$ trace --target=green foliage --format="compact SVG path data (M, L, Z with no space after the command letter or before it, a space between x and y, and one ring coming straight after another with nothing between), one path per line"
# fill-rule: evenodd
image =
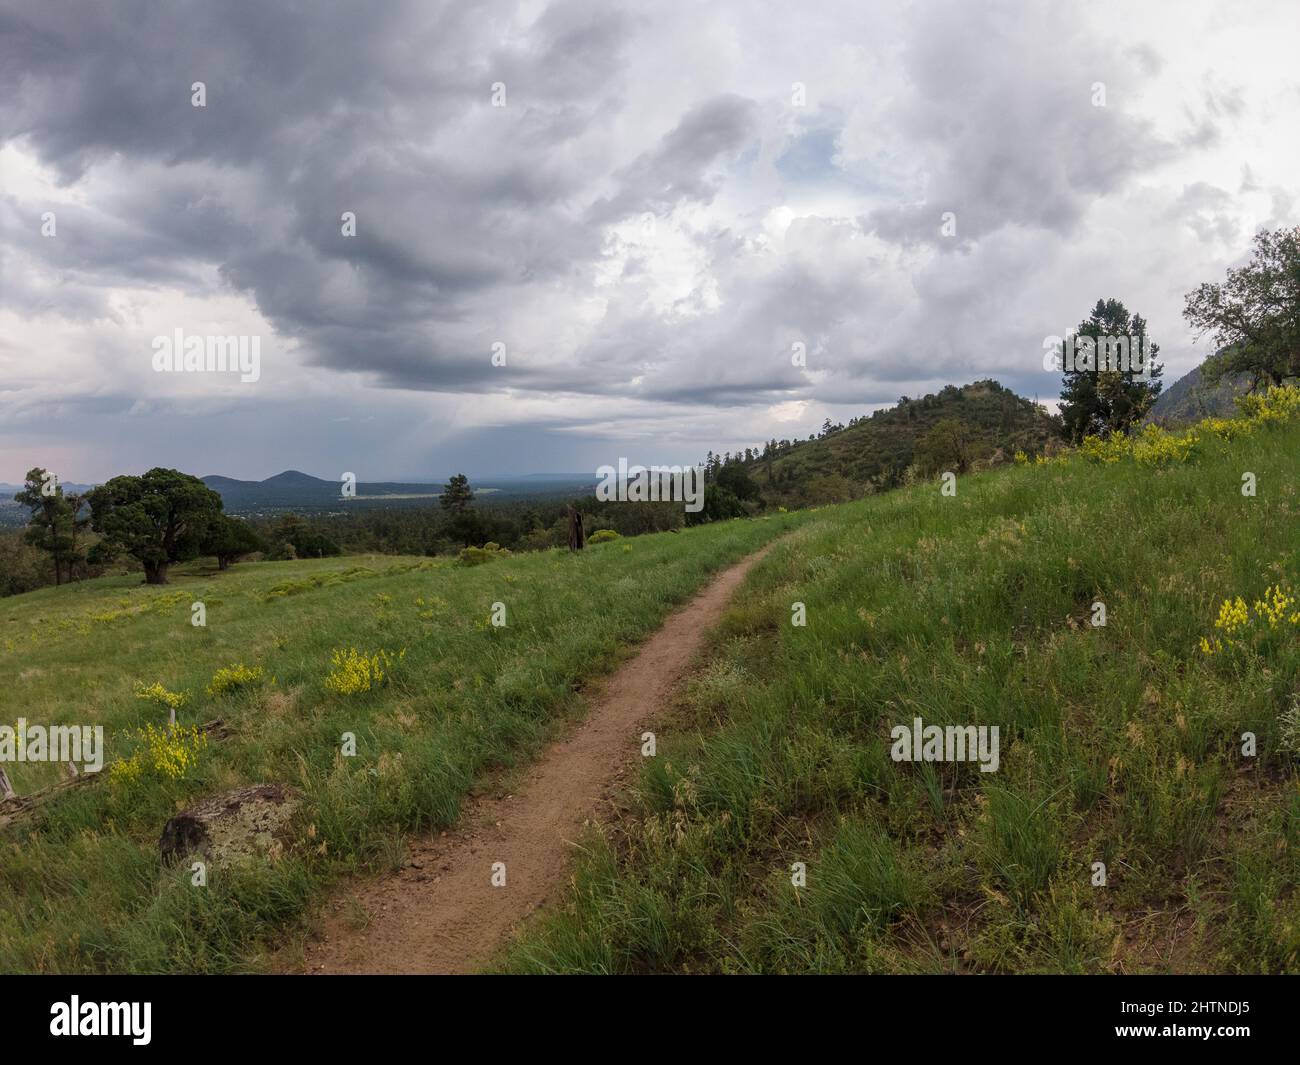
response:
M440 503L443 509L450 512L462 512L468 510L473 504L473 491L466 476L462 474L457 474L450 478L440 497Z
M220 569L224 569L244 556L267 549L267 544L245 521L222 514L215 514L203 531L199 548L201 553L216 556Z
M1162 367L1154 361L1160 345L1150 344L1150 380L1143 380L1134 370L1108 368L1099 343L1092 367L1064 367L1060 406L1066 437L1076 444L1086 436L1126 431L1140 423L1160 394ZM1076 337L1099 341L1103 338L1126 338L1131 342L1130 356L1136 359L1136 349L1146 335L1148 323L1139 315L1130 313L1119 300L1098 300L1089 316L1076 329Z
M510 556L510 551L503 549L497 544L493 542L489 542L482 547L467 547L461 550L458 559L461 564L467 566L476 566L501 558Z
M268 557L277 560L285 560L297 558L325 558L339 556L342 552L341 546L312 523L291 512L280 517L271 530L267 538L270 542Z
M960 387L951 386L917 400L903 396L897 405L851 421L847 426L833 426L811 441L772 440L746 464L768 505L794 507L838 502L902 485L905 471L917 462L921 441L942 421L954 421L961 426L962 451L969 466L986 459L1000 449L1008 455L1019 449L1036 456L1061 435L1060 422L1038 405L1018 396L995 381L987 380Z
M721 466L715 477L715 482L719 488L729 493L737 499L743 501L756 501L760 494L759 486L750 476L745 466L739 462Z
M686 512L685 516L686 526L693 526L747 516L748 512L743 504L731 491L717 484L706 484L701 509L693 512Z
M51 555L55 585L72 579L74 567L84 560L84 549L77 540L90 519L78 516L86 501L79 495L65 495L63 488L52 473L39 466L28 471L23 489L14 495L15 502L30 509L31 515L25 536L26 542Z
M917 445L913 461L923 476L929 477L944 471L966 472L971 462L971 450L967 428L959 418L947 417L941 419L922 436Z
M0 533L0 597L18 594L36 589L52 582L52 574L41 552L31 544L24 535Z
M196 556L203 533L222 507L221 497L197 478L172 469L154 468L142 476L118 476L93 490L89 495L93 529L141 563L148 583L166 584L168 567L175 562Z
M610 529L600 529L593 532L587 539L587 545L593 545L613 541L621 538L619 533Z
M1184 317L1199 333L1211 335L1220 350L1203 364L1203 375L1212 384L1226 375L1247 374L1257 385L1281 385L1286 379L1300 376L1300 227L1257 232L1251 261L1241 268L1230 268L1223 283L1204 283L1185 297Z

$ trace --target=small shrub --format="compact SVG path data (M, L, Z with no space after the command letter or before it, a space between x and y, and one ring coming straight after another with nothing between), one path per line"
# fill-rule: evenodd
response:
M183 777L197 765L199 756L208 744L207 736L199 731L196 726L184 726L173 723L159 728L149 724L143 729L136 730L136 737L142 743L129 758L116 761L110 766L110 781L121 784L137 783L146 773L175 780Z
M339 695L350 695L377 689L388 682L393 663L402 659L406 653L405 649L395 653L381 650L369 655L364 654L353 648L335 650L332 655L332 670L325 682L326 689Z
M459 554L459 562L464 565L469 566L484 564L500 557L509 557L511 553L508 549L502 549L497 543L489 542L481 548L475 547L465 547Z
M207 688L207 694L214 697L220 697L255 685L261 682L265 674L263 667L248 668L241 663L220 669L215 673Z
M187 700L187 694L169 691L159 683L155 682L153 685L139 687L136 693L137 698L150 701L164 710L171 711L179 710Z

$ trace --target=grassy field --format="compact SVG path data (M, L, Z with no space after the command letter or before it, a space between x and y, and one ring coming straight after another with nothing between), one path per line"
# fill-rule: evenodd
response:
M1293 418L1243 436L1231 425L1204 432L1193 449L1161 437L1133 448L1097 444L1084 456L964 477L950 498L933 483L818 512L758 566L716 638L712 662L684 699L676 730L665 729L621 820L592 840L568 900L510 952L501 967L522 972L1300 972L1300 708L1300 603L1270 594L1277 585L1300 587L1300 424ZM890 729L920 716L926 724L999 726L1000 768L988 774L972 763L892 761ZM1257 495L1242 495L1243 473L1256 475ZM806 604L806 627L793 625L793 604ZM793 885L797 862L806 864L806 887ZM1096 602L1106 606L1106 625L1093 626Z
M1300 595L1300 538L1300 418L1217 424L1190 436L1093 443L1068 457L962 477L952 497L930 483L837 507L599 544L578 557L562 551L502 558L471 568L437 560L373 556L239 566L226 574L181 567L167 589L117 577L0 600L0 721L106 725L114 769L0 835L0 972L253 970L340 874L396 863L403 833L449 825L475 784L530 757L580 707L579 684L608 668L715 570L784 533L714 635L709 665L691 684L620 818L590 841L570 895L498 963L523 972L991 972L1300 972ZM282 780L305 793L311 845L280 862L219 871L203 891L158 861L158 830L179 805L228 786ZM926 725L998 726L1001 749L996 773L969 762L894 762L890 730L920 717ZM135 730L165 720L165 707L137 692L183 693L182 723L224 718L233 734L153 766ZM54 767L17 765L12 776L24 794L56 779ZM348 692L380 651L390 657L378 690ZM230 691L212 694L213 677L235 666ZM207 627L190 625L192 602L206 604ZM343 733L356 733L357 757L340 756ZM505 603L507 625L491 625L493 603Z
M0 972L217 972L255 968L268 941L294 924L329 882L345 871L385 866L401 854L401 833L450 825L477 779L532 755L557 723L580 709L579 684L613 667L622 654L715 571L805 520L796 514L600 544L578 555L556 551L502 558L471 568L440 560L378 556L240 565L225 573L179 566L169 587L145 587L137 575L46 589L0 601L0 723L105 725L109 758L122 764L0 835ZM305 793L312 847L294 858L213 874L205 891L191 887L189 868L163 868L156 845L163 822L188 800L229 786L284 781ZM177 718L185 726L222 717L233 735L204 747L169 742L157 769L135 731L167 722L167 708L136 693L154 684L185 697ZM382 651L392 656L385 684L376 690L347 692L363 668L333 668L335 650L370 658ZM24 794L57 780L57 768L41 764L9 765L17 791ZM225 693L209 694L214 674L240 666ZM191 603L205 603L206 627L192 626ZM339 753L344 732L356 734L356 757ZM505 627L491 624L494 602L505 604Z

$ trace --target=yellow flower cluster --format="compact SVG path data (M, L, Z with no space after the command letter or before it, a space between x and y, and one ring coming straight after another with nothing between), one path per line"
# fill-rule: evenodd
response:
M1088 461L1107 464L1117 463L1132 454L1128 438L1120 432L1113 432L1105 438L1092 435L1085 436L1077 449L1078 455Z
M1187 461L1200 438L1196 430L1192 429L1182 434L1172 434L1154 425L1149 425L1132 441L1132 453L1134 460L1143 465L1162 466L1169 464L1180 464Z
M136 697L150 701L164 709L177 710L187 701L187 694L169 691L159 683L156 682L148 687L142 686L137 689Z
M1300 611L1292 612L1291 608L1298 605L1294 590L1279 584L1266 589L1263 599L1254 601L1254 609L1258 617L1266 621L1270 628L1276 628L1280 623L1287 622L1294 625L1300 625Z
M1210 434L1229 441L1243 436L1248 436L1252 434L1256 426L1248 418L1231 418L1209 417L1198 423L1198 428Z
M139 780L147 771L173 780L182 778L197 765L199 755L207 746L207 736L199 731L197 727L175 724L159 727L150 724L135 733L143 744L127 759L119 759L110 766L110 780L128 785Z
M1200 648L1207 656L1222 653L1226 647L1239 648L1243 645L1239 637L1248 635L1256 623L1275 629L1282 624L1300 626L1300 608L1300 602L1292 588L1280 584L1267 588L1262 599L1254 600L1253 611L1240 596L1222 601L1214 627L1225 639L1216 636L1200 637Z
M1237 400L1238 407L1247 420L1257 425L1283 422L1300 414L1300 386L1271 387L1263 394L1256 393L1243 396Z
M208 695L216 697L259 683L264 677L263 667L248 668L241 663L219 669L214 675L207 688Z
M402 659L406 652L405 648L396 653L381 650L367 656L354 648L334 650L331 661L333 668L325 683L326 690L343 695L351 695L379 688L387 682L393 663Z
M1300 414L1300 386L1282 386L1269 388L1265 393L1241 396L1237 402L1242 416L1231 419L1212 417L1180 432L1170 432L1155 425L1146 425L1139 434L1129 436L1115 431L1106 437L1086 436L1074 453L1089 462L1112 464L1130 458L1144 465L1159 466L1184 463L1192 456L1203 439L1210 436L1231 440L1250 435L1262 427L1286 421Z

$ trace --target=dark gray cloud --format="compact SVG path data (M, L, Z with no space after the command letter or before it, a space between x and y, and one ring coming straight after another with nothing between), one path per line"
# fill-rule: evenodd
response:
M638 212L667 213L684 201L711 202L718 189L718 182L710 177L710 171L719 160L728 161L751 143L757 126L756 103L733 95L725 95L704 102L687 113L653 150L644 153L615 176L621 187L615 196L599 201L589 213L590 220L597 224L613 221Z

